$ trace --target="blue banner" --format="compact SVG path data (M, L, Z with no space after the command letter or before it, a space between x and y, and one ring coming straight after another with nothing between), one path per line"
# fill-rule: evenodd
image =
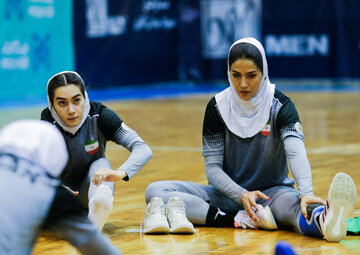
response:
M74 5L74 14L76 61L76 70L88 80L88 85L94 88L149 83L154 82L178 80L178 75L178 17L176 5L178 1L172 0L164 0L160 1L148 0L139 1L127 0L120 1L116 0L75 0Z
M229 49L233 42L244 37L254 37L261 41L261 30L262 0L200 0L201 6L201 14L202 68L203 78L208 79L222 79L226 80L226 60Z
M264 48L267 54L269 65L269 73L271 77L288 78L360 78L360 34L359 32L360 18L359 12L360 8L360 2L356 0L339 1L325 0L318 1L308 0L297 1L281 0L274 0L270 1L263 1L263 16L262 20Z
M47 79L55 73L66 69L79 71L90 87L97 89L173 81L188 81L219 80L226 81L226 58L229 47L237 39L250 36L259 39L263 44L268 58L270 78L360 78L360 34L357 30L360 23L360 2L356 0L339 1L327 0L195 0L121 0L2 0L0 4L0 68L1 90L0 99L19 99L46 98L45 88Z
M13 100L46 98L46 85L48 78L55 73L67 69L74 70L74 59L72 33L72 0L3 0L0 4L0 71L1 89L0 100L4 99Z

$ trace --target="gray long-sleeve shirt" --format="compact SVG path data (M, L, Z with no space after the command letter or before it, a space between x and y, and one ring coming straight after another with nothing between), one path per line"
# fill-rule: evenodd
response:
M106 142L110 140L128 149L131 153L129 157L119 168L125 170L128 176L125 180L130 180L145 164L152 156L152 153L149 147L138 135L135 131L126 126L122 119L114 112L100 103L94 102L90 102L90 112L86 120L78 131L73 135L65 131L54 121L48 108L44 109L41 115L41 119L54 123L62 133L66 141L69 153L69 162L61 177L62 182L73 189L77 190L86 176L92 163L96 160L105 157Z

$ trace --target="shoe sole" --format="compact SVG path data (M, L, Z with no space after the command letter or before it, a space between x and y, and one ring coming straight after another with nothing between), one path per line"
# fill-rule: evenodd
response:
M194 233L194 229L190 227L186 226L180 226L182 227L178 227L174 229L170 229L170 233L173 234L192 234Z
M159 226L155 227L146 229L145 227L144 232L146 234L168 234L170 233L170 229L168 227L164 226Z
M330 187L328 195L329 205L329 209L326 216L322 229L325 239L332 242L338 242L342 240L345 236L347 232L347 218L353 210L354 205L356 201L356 187L351 177L344 173L339 173L335 175L335 176Z
M264 229L270 230L274 230L278 229L277 225L274 218L270 208L271 207L267 206L264 208L266 212L266 220L265 218L266 225L265 223Z

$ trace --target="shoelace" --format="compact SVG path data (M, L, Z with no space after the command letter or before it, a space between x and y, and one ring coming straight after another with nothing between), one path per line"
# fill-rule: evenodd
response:
M151 216L154 212L158 212L159 210L150 210L150 202L147 206L147 207L142 216L141 223L139 231L140 235L141 240L142 239L142 235L144 232L144 222L145 220L144 215L150 213L151 213ZM184 204L180 201L172 203L175 204L179 204L173 208L176 209L171 212L173 212L177 215L181 214L181 217L186 217L185 210L186 205ZM166 217L169 214L168 209L169 208L165 205L161 206L155 208L160 208L160 211L162 214L163 212ZM198 232L198 230L194 229L194 233L197 235L197 239L200 236ZM162 211L165 210L164 212Z
M191 226L191 221L190 223L186 216L186 204L185 204L181 201L175 201L177 202L172 202L167 208L168 219L171 218L173 222L171 222L177 224L178 222L183 223L184 221L188 222ZM192 228L195 234L199 237L198 229L197 231L192 225ZM170 211L169 209L170 207Z
M165 205L155 206L148 205L146 209L146 214L153 217L156 216L156 218L160 218L164 216L166 217L167 215L167 211Z
M184 219L184 216L186 219L185 208L185 204L180 201L175 201L177 202L172 202L167 208L167 214L170 215L171 213L171 219L175 221L176 222L180 221Z
M150 216L158 216L155 218L160 219L164 214L166 218L167 216L167 212L166 207L165 205L155 206L151 206L151 203L149 202L142 216L140 228L140 234L144 232L144 222L146 217L144 217L145 214Z

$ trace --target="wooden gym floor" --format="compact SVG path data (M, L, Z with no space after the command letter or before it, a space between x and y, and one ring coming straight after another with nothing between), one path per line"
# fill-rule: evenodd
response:
M198 234L190 235L142 235L138 232L145 209L144 192L149 183L159 180L183 180L207 184L201 152L201 137L203 116L206 105L212 95L163 100L109 102L105 104L118 113L128 126L136 130L152 149L154 156L149 162L131 181L116 183L114 207L111 215L105 226L103 231L124 254L273 254L276 243L281 240L289 242L298 254L360 254L360 236L348 236L339 243L330 243L321 239L306 237L289 231L279 230L274 232L225 228L212 228L198 227ZM314 191L317 196L326 199L328 189L334 175L341 170L353 176L359 193L360 189L360 93L322 93L286 93L291 97L298 109L303 126L308 157L312 168ZM43 234L36 243L33 254L76 254L75 250L68 244L55 238L45 238ZM107 156L114 167L120 166L130 153L114 143L108 143ZM358 197L352 216L360 216L360 200Z

